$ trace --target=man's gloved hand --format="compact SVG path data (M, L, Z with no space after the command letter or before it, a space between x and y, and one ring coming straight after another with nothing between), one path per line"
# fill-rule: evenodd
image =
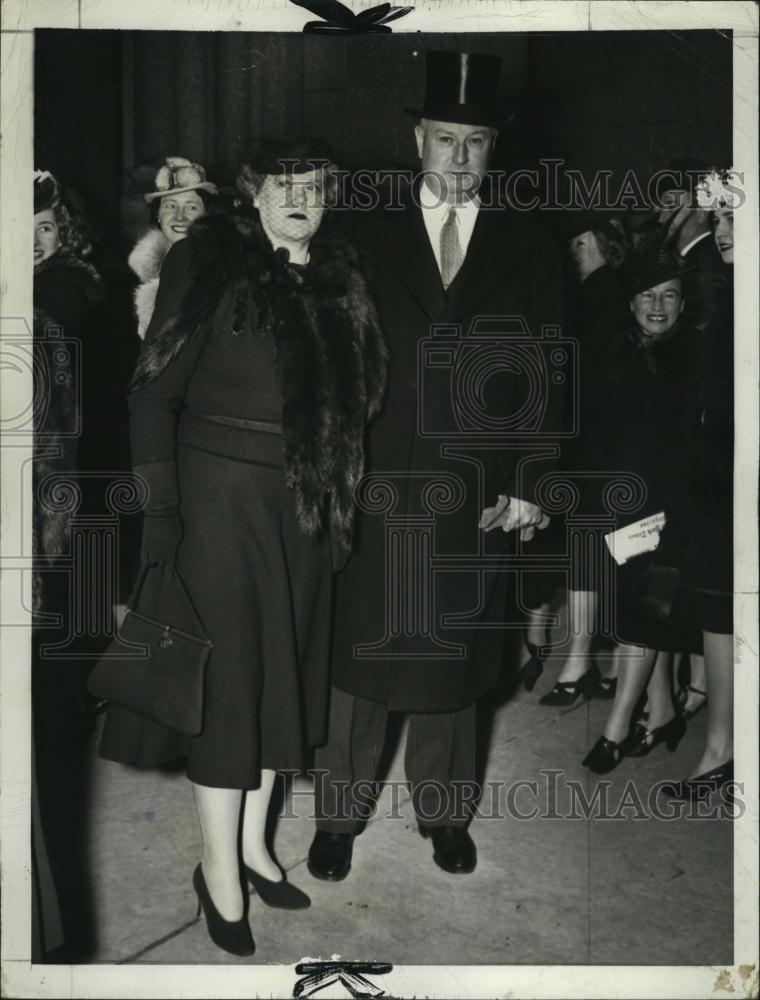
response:
M182 536L182 526L179 510L179 497L176 475L176 464L172 462L153 462L135 466L134 473L143 480L147 489L147 498L143 509L144 515L141 554L141 560L149 565L166 565L173 569L177 552Z
M483 509L479 523L479 527L487 532L499 527L506 533L519 529L521 541L529 541L533 538L536 528L543 530L549 525L550 519L540 508L531 502L515 498L510 498L504 495L499 495L496 506Z

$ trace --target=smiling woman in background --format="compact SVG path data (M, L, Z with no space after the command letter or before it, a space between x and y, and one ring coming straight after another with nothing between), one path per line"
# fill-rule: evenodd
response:
M154 310L161 268L169 249L186 236L193 221L206 215L213 204L218 193L215 185L207 179L203 166L181 157L168 157L156 174L154 191L143 195L149 206L152 228L137 242L128 259L129 267L139 276L140 284L133 295L138 323L138 334L143 339Z
M682 440L683 416L693 381L699 338L693 327L682 319L685 303L681 281L688 267L666 252L634 259L629 270L630 327L613 339L600 359L594 382L594 399L589 412L588 442L596 468L637 475L644 487L640 508L626 518L619 516L620 526L664 512L671 519L674 470ZM671 662L672 652L701 651L699 637L686 621L681 629L666 621L640 614L634 606L633 591L652 563L671 567L671 554L660 544L655 555L640 554L616 569L618 685L604 731L582 763L596 773L606 773L617 767L625 756L645 756L661 742L674 751L685 731L685 721L676 713L671 690ZM647 724L638 723L634 712L646 687L648 698ZM670 545L678 548L678 535Z
M246 918L241 871L265 904L290 909L309 906L309 898L289 883L265 844L265 826L276 770L303 768L303 747L324 739L329 680L328 650L333 573L350 555L356 484L363 471L365 423L379 408L388 363L373 301L355 248L335 231L326 209L336 178L323 144L301 141L268 144L242 168L237 184L246 202L239 216L212 215L192 225L188 238L173 245L164 263L154 317L146 335L130 398L133 463L150 488L143 531L143 561L176 568L214 645L207 668L203 731L189 741L187 775L192 783L203 840L203 857L192 878L213 942L238 956L252 954L255 947ZM149 730L111 706L100 751L106 758L150 766L167 758L147 747Z

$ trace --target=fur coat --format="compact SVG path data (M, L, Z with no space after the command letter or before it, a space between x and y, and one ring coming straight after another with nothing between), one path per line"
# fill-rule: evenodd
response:
M159 228L151 228L136 244L129 256L128 264L132 271L139 277L140 283L134 292L134 301L135 311L138 322L138 335L143 340L153 314L158 289L161 266L171 246L170 242Z
M367 275L356 248L345 238L334 233L327 219L312 241L308 266L291 265L285 249L274 252L256 217L215 215L197 220L187 238L192 244L188 285L171 319L145 342L132 383L133 391L150 382L211 322L222 299L231 294L234 303L232 336L243 331L251 299L256 317L256 330L245 332L266 337L272 343L275 371L281 396L286 482L294 494L299 527L310 536L329 526L336 555L350 551L354 512L354 491L364 469L364 441L367 421L379 412L387 376L388 357Z

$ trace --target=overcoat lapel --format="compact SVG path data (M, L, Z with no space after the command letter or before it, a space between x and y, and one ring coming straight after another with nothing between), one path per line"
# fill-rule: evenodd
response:
M504 214L501 210L480 209L464 262L449 288L443 319L454 322L466 314L474 311L478 302L499 284L511 279L510 274L519 263L524 249L514 245L506 236Z
M384 252L386 259L432 321L440 321L446 308L447 301L439 271L419 206L410 201L396 222L388 227Z

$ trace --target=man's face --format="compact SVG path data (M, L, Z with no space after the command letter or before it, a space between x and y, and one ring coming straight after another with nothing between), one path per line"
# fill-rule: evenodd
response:
M675 278L635 294L629 307L640 330L645 336L656 338L670 331L679 319L684 307L680 278Z
M259 211L262 225L274 248L291 244L308 244L320 226L326 208L323 171L313 170L303 173L267 175L252 203Z
M572 238L568 243L569 253L575 265L578 276L581 281L589 275L603 266L606 262L596 237L593 231L587 231Z
M187 234L189 226L195 219L205 215L205 204L197 191L188 191L172 195L167 195L161 198L158 214L158 223L162 232L169 242L173 244L183 239Z
M494 128L436 121L424 119L415 129L418 152L428 187L436 196L450 204L462 204L474 196L481 184L497 134Z

